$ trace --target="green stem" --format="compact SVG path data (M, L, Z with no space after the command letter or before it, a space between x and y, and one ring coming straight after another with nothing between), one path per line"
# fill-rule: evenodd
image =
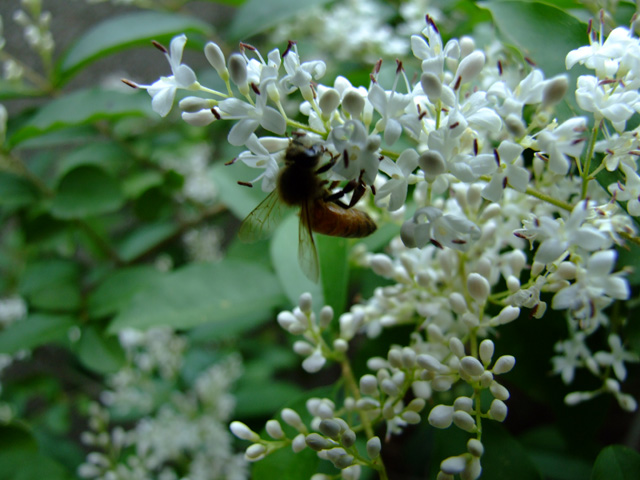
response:
M597 137L599 129L597 124L593 128L586 157L585 160L583 170L581 174L582 178L582 182L581 197L582 199L586 198L587 194L588 185L590 180L590 168L591 160L593 156Z

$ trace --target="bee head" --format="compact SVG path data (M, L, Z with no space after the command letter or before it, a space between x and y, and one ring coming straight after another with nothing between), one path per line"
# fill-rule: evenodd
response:
M318 164L324 152L324 147L319 144L309 146L305 145L297 139L293 139L285 153L285 164L290 165L294 164L299 167L306 168L315 168Z

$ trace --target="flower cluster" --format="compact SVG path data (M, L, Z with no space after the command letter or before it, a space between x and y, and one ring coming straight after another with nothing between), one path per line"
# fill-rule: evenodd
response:
M375 64L369 86L355 86L342 76L327 84L319 83L327 69L323 61L302 61L292 41L283 53L275 48L264 57L253 47L245 44L227 59L217 44L207 43L204 54L228 88L224 93L201 86L192 69L180 61L186 37L175 37L166 53L173 73L148 86L131 84L149 90L154 110L165 116L172 108L177 88L200 93L180 100L183 120L197 126L230 119L229 144L248 148L237 160L262 171L254 181L262 180L262 190L273 191L288 139L282 137L289 127L321 147L334 162L327 176L330 180L361 181L375 191L375 203L362 206L383 222L407 217L385 252L360 255L361 263L389 281L387 286L377 288L372 296L339 316L340 332L327 341L334 312L326 306L315 317L308 294L301 297L298 309L278 315L278 323L290 333L304 337L293 345L308 372L320 371L328 360L340 363L348 391L340 407L328 399L314 399L306 406L314 419L307 428L288 409L282 418L298 432L292 439L275 423L266 429L272 440L264 440L242 424L232 424L233 433L252 442L245 456L254 461L288 444L296 451L308 446L342 470L343 478L357 478L362 464L383 472L375 426L385 423L387 436L401 432L407 424L420 422L424 406L439 392L454 391L455 401L434 406L426 417L438 429L454 425L472 434L466 452L442 461L440 478L477 478L481 471L481 421L506 419L509 391L495 378L512 370L516 359L508 354L495 359L492 337L498 327L517 320L524 308L532 319L540 319L550 308L566 315L569 340L558 340L552 366L567 384L572 381L574 368L586 368L602 384L591 392L570 392L565 401L571 405L602 393L612 393L623 409L634 410L637 402L620 391L628 362L638 361L616 332L623 323L607 309L615 301L630 299L630 288L623 271L616 271L617 248L637 233L629 215L640 214L637 131L625 132L626 122L638 108L640 41L626 28L615 29L606 39L590 30L591 45L568 53L567 68L582 62L597 75L580 77L575 95L579 106L593 117L576 117L561 121L554 118L554 108L570 91L566 74L547 79L537 67L525 72L499 49L479 50L470 36L443 42L433 19L427 15L424 30L409 39L418 68L413 83L399 60L390 89L380 83L381 63ZM372 338L400 324L415 327L404 345L393 345L385 355L368 359L369 373L356 380L350 371L346 354L355 335L364 332ZM602 189L594 177L604 169L621 172L625 180ZM592 353L586 340L601 331L607 332L609 349ZM366 433L368 458L357 453L354 430ZM484 411L479 397L486 390L494 399ZM293 105L306 121L291 118ZM409 390L415 399L404 404ZM626 213L617 203L626 200ZM260 136L266 130L275 136Z
M78 471L79 477L97 479L124 478L159 478L169 480L181 478L198 479L227 479L242 480L247 478L246 466L242 457L234 454L226 425L236 402L228 391L241 372L240 358L231 357L200 372L186 391L166 397L164 393L176 389L187 343L185 339L168 329L157 328L144 332L126 330L121 333L120 341L128 356L128 365L106 379L110 389L102 392L101 403L93 403L89 409L89 429L82 437L84 443L96 451L90 452ZM127 427L112 424L119 420L130 420L139 418Z

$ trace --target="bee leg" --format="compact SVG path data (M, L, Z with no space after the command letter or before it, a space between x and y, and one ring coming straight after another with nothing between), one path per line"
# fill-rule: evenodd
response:
M362 178L365 170L361 170L358 180L356 184L348 207L351 208L360 200L366 191L366 185Z
M331 155L331 159L327 163L316 170L316 174L320 174L325 173L335 165L339 156L340 155L336 156Z

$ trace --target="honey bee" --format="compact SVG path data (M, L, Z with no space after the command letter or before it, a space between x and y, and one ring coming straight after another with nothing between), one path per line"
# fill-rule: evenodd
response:
M249 243L265 237L274 229L282 215L282 206L300 207L298 260L305 275L316 283L319 276L319 265L317 252L312 232L338 237L357 238L368 236L376 230L377 226L371 217L365 212L352 208L365 192L366 188L361 179L348 183L340 192L332 193L327 186L328 181L322 179L319 175L329 170L335 163L335 159L318 168L324 149L318 145L307 147L293 139L285 153L284 160L285 165L279 172L276 189L267 196L244 220L239 231L239 240ZM342 202L339 198L352 191L352 199L348 205Z

